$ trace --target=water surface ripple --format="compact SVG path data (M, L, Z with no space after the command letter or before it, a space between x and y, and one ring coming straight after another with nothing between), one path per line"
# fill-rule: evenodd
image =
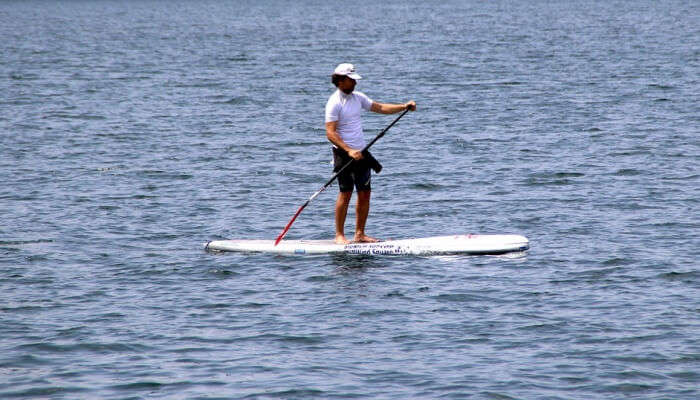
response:
M0 4L0 208L0 398L66 399L470 398L481 399L697 399L700 395L700 287L699 256L700 140L700 3L689 1L497 1L355 2L350 9L319 1L32 1ZM330 176L330 153L323 128L323 106L332 89L328 74L338 62L353 62L364 77L358 88L379 102L418 101L420 111L406 115L372 150L386 168L376 179L368 233L389 239L460 233L517 233L529 236L533 248L522 257L296 257L205 253L201 244L216 238L274 238L300 204ZM292 228L288 238L330 238L335 186L308 207ZM366 115L367 134L376 135L393 117Z

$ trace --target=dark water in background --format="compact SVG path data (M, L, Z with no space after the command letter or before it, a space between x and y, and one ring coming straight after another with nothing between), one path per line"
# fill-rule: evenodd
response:
M76 1L5 1L0 8L0 398L456 398L697 399L700 395L699 146L700 106L700 3L693 1L372 2ZM458 233L519 233L530 237L532 248L525 257L372 258L207 254L201 244L214 238L274 238L300 204L328 178L330 153L323 131L323 106L332 89L327 77L338 62L353 62L365 77L358 88L380 102L418 101L420 111L406 116L374 147L386 170L376 178L368 232L387 239ZM335 187L315 200L295 224L288 238L330 238ZM368 114L364 125L370 138L394 118Z

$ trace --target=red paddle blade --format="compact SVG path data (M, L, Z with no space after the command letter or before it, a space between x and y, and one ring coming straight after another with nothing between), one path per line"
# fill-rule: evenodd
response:
M299 208L292 218L281 233L276 239L274 245L276 246L283 238L289 230L290 229L292 224L308 203L309 202L307 202Z
M291 224L292 223L288 224L282 232L276 239L274 245L276 247L286 234L290 227Z

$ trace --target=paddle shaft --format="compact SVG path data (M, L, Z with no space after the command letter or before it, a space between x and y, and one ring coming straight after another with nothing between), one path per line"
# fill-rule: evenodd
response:
M354 159L352 159L344 165L316 192L299 208L280 234L275 241L275 246L279 243L289 230L296 219L308 204L327 188L343 171L353 163ZM366 151L379 139L410 110L407 108L390 124L383 130L361 150L362 154Z

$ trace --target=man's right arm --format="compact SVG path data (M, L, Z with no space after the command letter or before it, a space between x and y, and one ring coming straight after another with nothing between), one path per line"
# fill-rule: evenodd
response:
M325 124L327 137L329 141L339 148L347 152L349 156L356 160L362 159L362 155L361 150L354 149L349 146L341 139L340 135L337 131L337 121L325 122Z

